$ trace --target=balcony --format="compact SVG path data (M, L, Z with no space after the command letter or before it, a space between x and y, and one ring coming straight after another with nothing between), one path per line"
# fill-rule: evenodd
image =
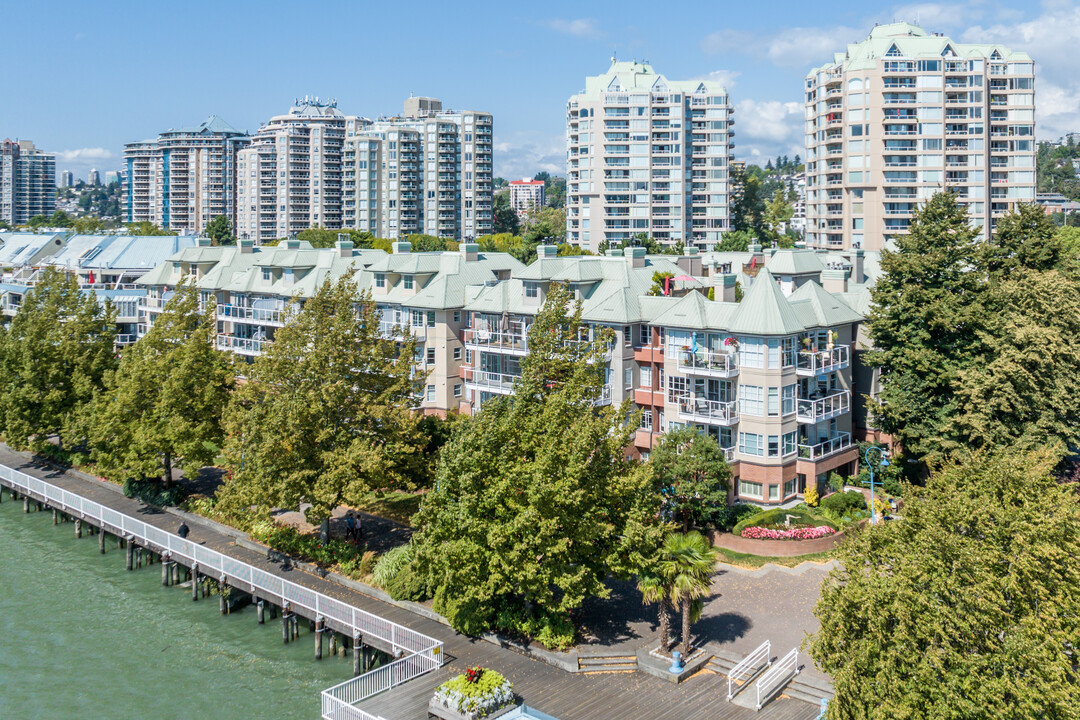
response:
M144 310L152 310L157 312L161 312L167 304L168 298L146 296L140 298L138 302L139 309Z
M844 432L838 432L833 436L812 444L798 444L798 458L815 461L820 460L852 447L853 445L850 433Z
M118 346L123 346L133 344L139 337L135 334L117 334L115 338L115 344Z
M841 390L832 392L822 397L805 399L800 398L797 402L797 420L801 423L814 424L837 417L850 411L850 391Z
M218 305L216 313L216 319L248 324L267 325L279 327L284 326L285 316L285 311L280 309L265 309L230 305Z
M737 401L722 401L710 400L694 397L679 398L678 413L680 419L695 422L727 426L732 425L738 422Z
M796 371L797 375L810 377L835 371L848 367L849 363L849 348L845 344L829 349L814 351L800 351L797 356Z
M473 390L488 392L504 395L513 394L514 384L521 376L501 373L484 371L469 367L461 367L462 375L467 387Z
M230 351L242 355L248 355L253 356L261 354L270 341L266 340L250 338L240 338L227 335L217 335L217 349L225 351Z
M700 349L695 352L688 350L678 352L678 367L688 375L700 375L712 377L728 378L735 377L738 373L737 356L723 351L706 350Z
M525 333L502 332L483 329L466 329L464 333L464 343L468 349L488 351L521 356L527 355L527 337Z

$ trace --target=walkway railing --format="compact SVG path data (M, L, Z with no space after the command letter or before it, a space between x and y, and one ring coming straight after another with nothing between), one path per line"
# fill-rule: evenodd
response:
M731 669L728 674L728 691L727 700L731 700L741 687L738 685L743 678L751 677L759 670L759 666L764 663L766 667L771 665L771 642L767 640Z
M799 674L797 649L793 648L789 653L776 662L774 666L759 678L756 684L757 696L756 709L760 710L763 705L763 698L765 702L793 676Z
M68 514L97 522L102 529L159 552L168 552L172 559L197 564L200 574L226 582L233 587L261 595L278 603L339 624L353 637L375 638L389 644L395 653L406 655L390 664L344 682L322 692L323 716L329 720L378 720L351 705L439 667L443 659L442 642L333 598L141 521L10 467L0 464L0 479L21 493L40 498L51 506Z

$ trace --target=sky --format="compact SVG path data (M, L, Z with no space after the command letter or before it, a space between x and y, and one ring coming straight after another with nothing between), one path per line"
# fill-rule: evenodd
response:
M1037 134L1042 140L1080 129L1080 74L1073 69L1080 38L1080 1L961 0L946 3L786 2L557 2L319 2L202 2L36 2L9 3L4 12L5 37L0 49L5 91L0 107L0 136L34 141L39 148L57 154L57 172L120 169L123 143L152 137L169 128L196 125L213 113L249 133L305 95L334 98L345 114L373 117L398 113L409 93L441 98L445 107L491 112L495 119L495 174L511 179L546 171L565 175L565 100L584 87L586 76L605 73L613 55L622 60L646 60L671 80L711 77L724 81L735 109L735 156L757 164L781 154L802 154L802 84L808 69L831 61L833 53L865 38L876 22L914 21L961 42L995 42L1030 53L1036 63Z

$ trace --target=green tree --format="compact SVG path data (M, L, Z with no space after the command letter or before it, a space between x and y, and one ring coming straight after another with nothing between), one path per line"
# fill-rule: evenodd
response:
M652 470L656 488L663 498L663 512L673 520L681 522L684 533L693 525L704 528L711 523L716 512L726 506L731 474L723 452L715 440L692 426L686 425L666 432L651 454L647 466Z
M105 375L114 368L115 314L111 306L99 304L94 294L81 292L75 279L48 267L34 287L29 290L7 333L0 377L0 404L3 414L3 428L8 444L17 449L46 450L52 436L59 436L61 444L68 438L77 414L101 389Z
M750 244L756 244L758 241L756 237L752 232L745 230L735 230L722 233L720 242L715 245L713 251L740 252L745 252L749 250Z
M139 222L127 224L126 226L130 234L136 236L176 236L176 232L160 227L148 221L141 221Z
M1057 229L1057 236L1061 246L1062 256L1063 262L1068 262L1074 264L1080 257L1080 227L1065 226Z
M73 220L67 213L62 210L55 210L49 220L49 226L54 227L71 227L73 224Z
M547 207L535 211L530 214L523 229L522 235L526 243L548 243L557 244L566 240L566 217L565 210Z
M766 235L773 243L779 243L782 237L782 233L794 215L794 206L788 201L784 188L777 188L772 200L765 205L762 218L763 225L766 231Z
M227 216L219 215L212 219L206 226L204 232L205 236L211 239L213 245L236 245L236 240L232 225Z
M501 234L518 235L520 232L520 225L518 216L510 204L509 192L501 192L494 195L493 212L493 221L495 234Z
M914 459L934 462L959 447L957 439L942 437L941 430L958 410L956 390L961 371L979 354L980 278L974 267L979 232L968 224L965 211L952 193L938 193L913 215L909 234L896 238L896 251L885 249L881 256L882 273L871 293L870 334L875 344L869 360L881 368L881 401L873 406L879 427L894 436Z
M411 243L411 252L427 252L438 251L457 250L459 243L456 241L424 234L414 234L408 236L407 240Z
M666 651L671 645L670 630L670 614L671 606L670 589L663 578L659 575L658 572L648 572L638 577L637 589L642 593L643 602L645 605L658 604L658 627L660 635L659 646L660 651Z
M438 609L462 632L475 634L495 626L523 632L550 644L566 644L570 612L588 597L607 597L610 591L603 581L613 572L626 577L638 570L660 542L661 532L655 521L658 503L646 472L625 454L635 425L625 420L630 407L598 406L611 334L605 332L591 342L581 320L581 308L566 288L555 283L529 332L530 354L521 361L521 373L513 396L486 401L479 413L462 421L442 453L435 490L427 494L414 522L422 529L417 537L416 570L425 579Z
M1057 267L1062 259L1063 248L1057 229L1041 206L1034 203L1021 203L1014 210L998 220L997 226L990 239L979 247L979 265L992 282L1007 279L1020 268L1043 271Z
M667 589L667 594L673 605L681 612L682 626L681 636L683 657L689 657L692 647L690 630L693 623L700 617L703 607L703 599L709 595L712 577L720 553L706 537L696 531L686 533L673 532L668 534L659 550L655 572Z
M1079 680L1074 650L1080 631L1080 512L1075 485L1061 484L1050 474L1059 452L1014 453L1007 451L970 456L937 472L906 506L903 519L860 532L837 549L840 563L825 582L815 613L822 627L807 643L817 665L832 677L835 695L826 715L831 720L913 718L1074 718Z
M421 429L421 416L411 410L417 388L413 378L414 342L409 339L398 347L379 333L380 312L367 292L358 293L354 274L349 273L332 283L329 279L278 332L263 354L249 368L248 381L234 393L223 420L228 434L223 455L231 477L218 494L226 511L242 512L249 508L297 507L302 501L312 504L306 515L313 524L323 524L323 535L327 535L329 514L342 503L358 505L365 494L376 489L414 489L429 477L429 458L422 452L428 441Z

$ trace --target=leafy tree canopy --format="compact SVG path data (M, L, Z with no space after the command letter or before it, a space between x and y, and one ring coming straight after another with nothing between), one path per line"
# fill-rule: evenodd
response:
M663 511L666 518L681 523L684 533L694 525L704 528L712 522L715 513L726 506L731 473L723 452L716 441L693 426L681 426L664 434L659 445L654 448L646 465L653 472L655 485L663 500Z
M219 215L211 220L206 226L204 230L205 236L211 239L213 245L236 245L236 240L232 225L227 216Z

